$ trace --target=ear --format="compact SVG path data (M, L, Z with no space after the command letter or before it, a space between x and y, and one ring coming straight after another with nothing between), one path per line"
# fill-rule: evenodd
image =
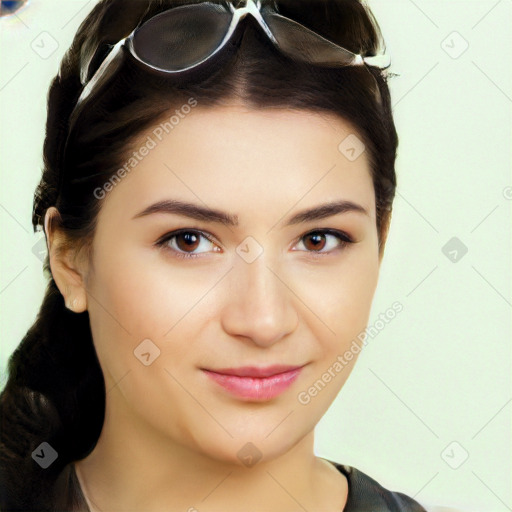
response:
M380 237L379 248L379 266L383 258L385 245L388 237L392 214L392 210L390 209L383 213L382 220Z
M84 265L77 262L79 260L76 248L70 245L69 241L64 235L62 231L59 227L61 223L61 218L58 211L55 207L51 207L46 211L45 218L44 227L47 243L51 272L54 280L64 299L67 308L77 313L87 310L87 296L84 281L85 269Z

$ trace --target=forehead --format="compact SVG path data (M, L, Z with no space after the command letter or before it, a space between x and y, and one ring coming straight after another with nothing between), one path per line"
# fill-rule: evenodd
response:
M114 208L124 202L127 212L154 201L171 197L205 202L210 206L228 207L240 211L262 207L288 209L300 201L302 206L339 198L356 199L374 216L375 205L369 161L360 136L350 123L330 113L275 108L254 109L234 103L227 105L208 107L198 105L179 116L169 112L138 136L127 155L126 170L120 182L109 191L103 208Z

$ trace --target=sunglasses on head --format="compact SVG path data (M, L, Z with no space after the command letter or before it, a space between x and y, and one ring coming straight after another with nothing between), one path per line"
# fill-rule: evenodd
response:
M273 5L261 5L261 0L247 0L245 6L237 8L231 3L227 4L229 8L209 1L175 7L155 15L136 28L126 37L111 47L105 58L95 72L91 73L89 60L81 71L81 80L84 87L70 120L77 116L77 107L83 103L101 83L105 82L113 75L120 64L123 50L133 59L147 70L166 76L182 76L209 64L228 47L233 47L234 35L239 24L249 13L254 18L273 44L285 55L294 60L331 68L368 65L384 69L390 66L390 57L385 54L363 57L348 50L332 42L301 24L278 13Z

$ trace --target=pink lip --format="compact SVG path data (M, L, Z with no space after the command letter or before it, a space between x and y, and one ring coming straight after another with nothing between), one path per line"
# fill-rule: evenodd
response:
M283 393L297 378L302 368L298 366L291 366L275 365L266 367L249 367L231 368L211 370L203 369L205 374L229 392L244 400L263 401L269 400Z

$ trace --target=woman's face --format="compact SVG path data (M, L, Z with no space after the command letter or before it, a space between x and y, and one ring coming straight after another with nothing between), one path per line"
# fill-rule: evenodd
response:
M140 433L167 440L210 457L240 464L254 457L274 458L290 449L311 432L341 388L356 361L378 278L379 260L374 191L367 157L350 125L335 116L281 109L249 110L238 104L211 108L196 106L176 124L151 128L141 136L136 155L128 154L124 177L114 185L106 185L94 241L93 265L86 277L87 304L96 351L105 376L107 408Z

